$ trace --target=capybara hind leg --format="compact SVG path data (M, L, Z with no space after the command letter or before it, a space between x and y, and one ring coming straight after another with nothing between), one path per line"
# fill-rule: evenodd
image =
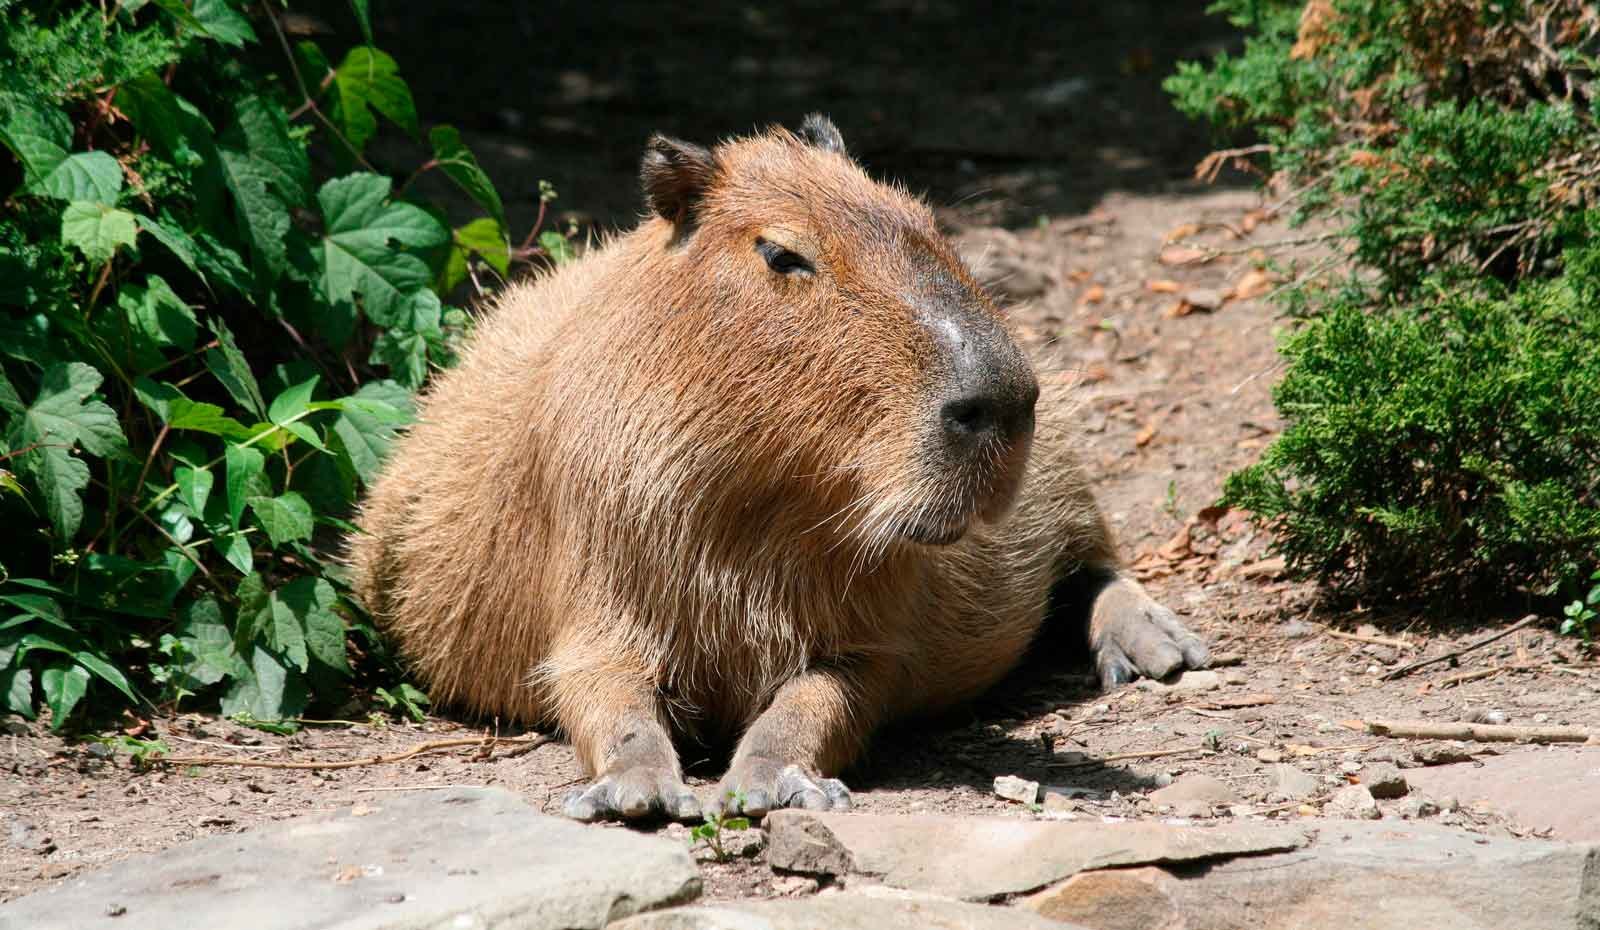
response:
M1102 684L1109 687L1124 683L1140 675L1160 679L1182 668L1200 668L1209 663L1209 652L1203 641L1184 626L1175 613L1154 600L1134 579L1107 568L1098 574L1098 585L1090 587L1093 599L1089 627L1090 644Z
M842 810L850 807L849 790L834 775L848 765L859 753L878 717L876 696L863 693L862 682L882 679L867 672L859 677L839 668L815 668L787 682L742 738L730 766L709 806L715 812L760 816L773 809L793 807L814 810Z
M644 682L629 684L589 675L570 675L553 683L558 720L572 741L582 764L598 778L589 785L569 792L563 802L563 814L579 820L636 819L659 816L692 821L700 817L700 803L682 780L681 769L658 699Z

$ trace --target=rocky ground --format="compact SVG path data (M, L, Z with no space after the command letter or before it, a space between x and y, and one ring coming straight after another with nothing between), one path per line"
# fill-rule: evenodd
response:
M1080 655L1052 654L970 709L890 730L851 774L857 812L837 817L788 816L719 837L722 855L681 826L577 828L540 819L582 775L565 744L438 717L417 725L381 718L312 723L293 736L274 736L198 713L133 725L194 761L138 769L126 754L12 720L0 736L0 902L0 927L100 925L153 890L187 918L126 926L232 925L187 890L257 888L250 902L304 901L355 926L494 926L593 926L698 897L700 909L638 916L624 926L1053 926L1019 907L1093 927L1328 926L1592 926L1600 917L1579 866L1600 837L1600 747L1380 735L1373 721L1600 730L1600 664L1547 617L1513 630L1521 610L1465 619L1407 612L1382 604L1330 607L1310 584L1290 581L1247 515L1214 507L1224 476L1254 458L1280 427L1270 400L1283 321L1268 299L1327 260L1315 247L1273 245L1293 236L1270 197L1186 180L1207 141L1169 112L1156 86L1175 58L1201 55L1225 41L1216 24L1158 3L1110 4L1062 25L1034 10L969 23L955 6L880 2L830 21L816 44L786 42L788 23L763 20L700 36L706 55L750 72L719 98L704 96L714 75L681 64L671 39L643 63L571 8L528 31L518 4L411 4L380 23L401 62L442 55L433 82L413 74L422 112L456 112L495 176L508 178L514 215L529 223L539 174L557 177L577 222L626 223L636 142L659 125L702 139L826 105L866 163L928 187L965 253L1011 310L1045 377L1076 382L1086 457L1133 570L1211 642L1218 666L1171 683L1140 682L1103 694ZM990 58L1008 42L1030 48L983 72L963 45L855 49L904 14L972 33ZM510 74L448 68L450 49L497 41ZM600 62L590 71L560 70L539 57L582 46ZM718 760L691 758L695 786L710 790ZM1448 662L1402 669L1511 631ZM539 894L567 909L541 924ZM942 105L901 92L944 87ZM849 59L850 81L817 58ZM627 32L648 24L617 13Z

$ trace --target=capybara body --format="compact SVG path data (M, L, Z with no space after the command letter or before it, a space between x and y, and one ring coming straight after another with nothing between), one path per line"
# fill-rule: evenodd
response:
M508 721L560 726L597 782L567 798L566 812L581 817L697 814L701 807L682 782L672 736L742 737L714 805L757 813L776 806L842 807L849 796L835 779L879 722L973 698L1017 665L1045 620L1052 587L1072 577L1103 677L1113 681L1205 662L1205 648L1118 570L1112 543L1070 449L1071 404L1039 389L1005 322L913 196L871 180L849 157L830 122L812 116L797 135L780 129L707 149L656 137L641 170L651 218L535 282L511 287L483 314L457 368L438 374L365 504L350 548L359 597L398 643L437 702Z

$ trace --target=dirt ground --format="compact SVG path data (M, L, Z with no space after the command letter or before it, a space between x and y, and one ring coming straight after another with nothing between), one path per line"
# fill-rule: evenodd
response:
M714 106L689 102L717 82L675 56L687 33L633 35L656 27L611 6L626 35L609 37L574 6L533 27L538 41L519 47L521 4L417 4L382 21L380 42L404 63L479 38L507 43L501 69L413 75L422 113L460 112L495 175L527 182L511 199L526 221L537 176L552 177L589 222L626 223L637 140L671 115L684 135L706 139L816 107L831 109L867 165L927 188L975 266L1009 304L1046 377L1078 381L1085 453L1128 560L1157 596L1186 616L1219 658L1216 688L1196 692L1135 684L1102 694L1081 656L1053 655L967 711L886 731L848 777L859 811L976 813L995 816L1166 817L1147 793L1187 773L1214 775L1235 796L1208 812L1219 817L1320 818L1321 807L1275 796L1270 765L1285 760L1308 772L1342 778L1370 761L1409 760L1418 743L1374 737L1346 724L1376 718L1600 726L1596 656L1539 623L1450 662L1387 681L1385 672L1496 632L1521 615L1468 625L1373 606L1335 611L1321 605L1312 585L1287 581L1244 515L1211 508L1229 471L1253 460L1279 427L1270 399L1283 321L1264 298L1289 282L1256 276L1252 248L1289 235L1262 197L1241 188L1205 189L1184 180L1208 141L1169 110L1155 85L1176 57L1192 57L1224 41L1220 29L1183 4L1102 4L1055 33L1049 21L1030 33L1026 11L990 20L948 3L869 4L830 20L813 41L785 43L785 23L757 20L699 36L742 77ZM321 809L381 804L388 793L457 785L503 786L550 813L582 775L567 745L457 747L396 762L337 769L170 765L142 772L121 755L13 720L0 735L0 901L116 860ZM485 730L456 721L315 724L288 738L250 730L206 714L150 722L175 753L303 764L401 753L427 741L481 736ZM705 862L709 897L720 898L804 893L805 882L772 877L753 830L731 838L732 863ZM857 59L847 81L829 41L856 42L901 20L938 24L911 37L967 34L972 42L937 49L906 44ZM991 785L1002 774L1080 789L1069 803L1043 812L997 798ZM1473 830L1522 836L1531 831L1492 807L1470 805L1433 815ZM961 70L979 40L992 58L1008 41L1044 51L1005 57L1014 67ZM550 57L593 47L594 73L553 68ZM696 760L694 785L708 790L717 773L709 760ZM1474 753L1578 751L1475 745ZM800 3L771 16L802 17L817 9ZM651 828L688 840L684 826Z

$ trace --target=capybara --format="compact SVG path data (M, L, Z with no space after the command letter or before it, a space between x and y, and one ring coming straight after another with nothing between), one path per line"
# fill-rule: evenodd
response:
M697 817L703 806L684 783L673 738L738 739L731 763L707 809L758 815L775 807L845 808L850 795L836 777L882 722L974 698L1016 666L1049 617L1083 625L1105 684L1206 664L1206 646L1124 572L1082 471L1071 455L1072 407L1060 396L1045 397L1006 320L941 235L926 204L900 189L873 181L848 154L833 123L814 114L795 133L780 128L706 148L657 135L647 145L641 172L649 218L536 281L511 286L483 313L457 367L437 374L365 503L349 547L358 594L440 704L503 720L560 727L595 780L565 797L564 812L575 818Z

